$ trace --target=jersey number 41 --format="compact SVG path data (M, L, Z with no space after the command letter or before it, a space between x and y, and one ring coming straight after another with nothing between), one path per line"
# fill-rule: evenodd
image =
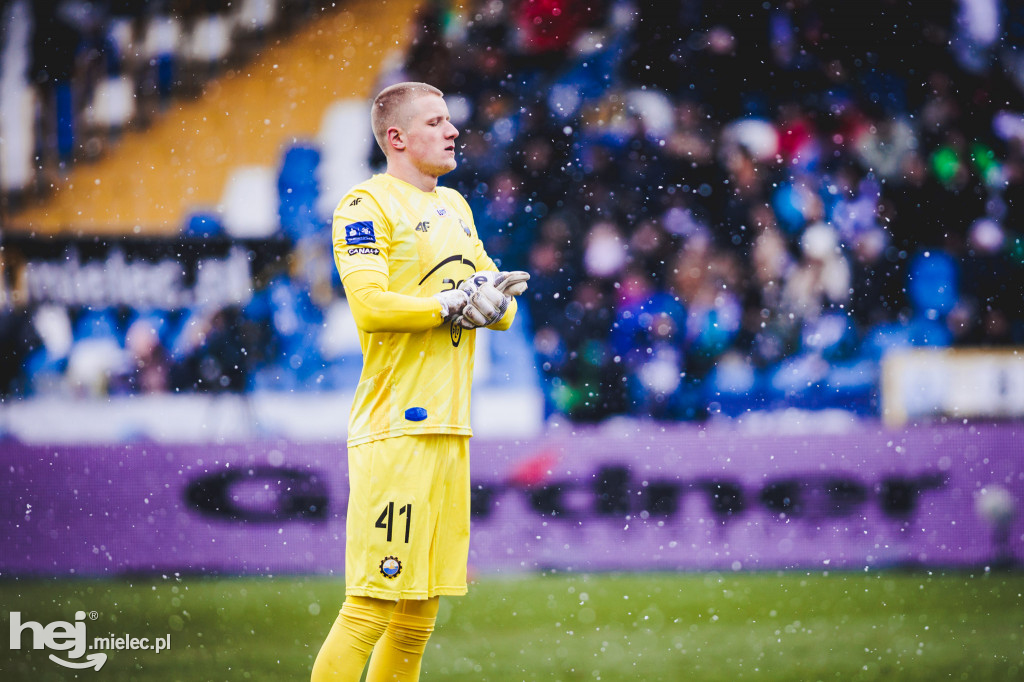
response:
M387 534L386 540L391 543L393 536L395 503L390 501L383 510L375 523L376 528L385 529ZM405 516L404 542L409 544L411 525L412 503L399 507L398 513L399 517Z

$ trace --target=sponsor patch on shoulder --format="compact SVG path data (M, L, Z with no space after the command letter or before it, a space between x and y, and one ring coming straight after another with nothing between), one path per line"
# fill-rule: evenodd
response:
M352 256L359 255L379 255L380 251L378 248L372 247L360 247L356 248L352 248L348 250L348 255Z
M371 243L375 242L375 231L372 221L360 221L345 226L345 237L347 245L355 245Z

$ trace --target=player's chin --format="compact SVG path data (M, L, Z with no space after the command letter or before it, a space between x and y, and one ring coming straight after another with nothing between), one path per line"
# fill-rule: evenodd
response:
M440 176L455 170L457 166L457 162L454 158L450 158L438 164L437 169L437 175Z

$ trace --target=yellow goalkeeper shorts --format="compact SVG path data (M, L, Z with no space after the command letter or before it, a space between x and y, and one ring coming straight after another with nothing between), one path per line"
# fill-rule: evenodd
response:
M353 446L348 451L350 489L346 522L346 594L392 600L407 599L425 599L440 595L464 595L467 591L467 569L470 523L469 437L444 434L398 436Z

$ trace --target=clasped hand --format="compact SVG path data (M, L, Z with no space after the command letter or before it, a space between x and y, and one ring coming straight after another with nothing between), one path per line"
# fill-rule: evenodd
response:
M495 324L503 318L511 302L511 298L525 292L530 275L524 271L482 271L476 273L456 289L443 292L434 296L442 303L446 319L454 319L455 323L466 329L471 329Z

